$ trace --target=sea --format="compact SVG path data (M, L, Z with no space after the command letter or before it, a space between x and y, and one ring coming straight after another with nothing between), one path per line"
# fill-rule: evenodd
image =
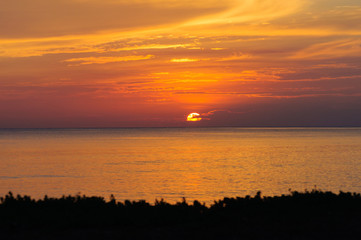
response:
M226 197L253 195L260 191L265 196L287 194L291 191L303 191L315 189L337 192L342 191L361 192L361 128L247 128L233 127L219 128L115 128L93 129L0 129L0 197L11 191L15 194L28 195L37 199L42 198L46 195L50 197L60 197L64 195L74 195L101 196L107 200L112 193L118 201L131 200L145 200L153 204L157 198L172 203L185 199L190 201L197 200L209 204L216 200Z

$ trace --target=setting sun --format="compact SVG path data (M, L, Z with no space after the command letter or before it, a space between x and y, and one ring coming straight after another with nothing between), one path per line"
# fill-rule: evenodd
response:
M200 121L203 119L201 118L199 113L192 113L187 116L187 121L192 121L192 122L196 121Z

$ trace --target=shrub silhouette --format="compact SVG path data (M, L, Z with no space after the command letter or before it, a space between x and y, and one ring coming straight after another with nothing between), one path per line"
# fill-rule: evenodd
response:
M46 196L42 199L37 200L25 195L15 195L10 192L0 199L0 230L9 233L13 228L17 231L28 231L36 229L40 232L44 229L84 229L93 228L98 229L109 228L113 231L120 231L124 234L137 233L136 229L146 229L150 232L160 229L171 234L175 232L182 232L189 235L182 237L196 236L200 238L204 237L209 239L222 238L236 238L240 237L256 239L286 239L290 238L303 239L318 239L357 238L361 232L361 195L357 193L343 192L335 193L313 189L315 190L302 192L292 191L287 195L262 197L260 192L252 196L219 199L209 206L196 200L189 204L185 198L174 204L167 203L164 199L158 200L151 204L143 200L118 202L112 194L109 201L101 197L88 197L84 195L68 196L53 198Z

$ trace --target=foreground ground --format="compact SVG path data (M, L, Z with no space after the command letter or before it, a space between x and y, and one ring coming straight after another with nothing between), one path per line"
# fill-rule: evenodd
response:
M195 201L189 204L185 200L175 204L169 204L163 201L156 201L153 205L143 201L133 201L117 202L113 199L106 201L100 197L72 196L65 196L61 198L46 198L39 200L34 200L27 196L14 196L10 193L1 199L0 208L0 239L360 239L361 233L361 194L341 192L337 194L314 190L310 192L292 192L288 195L269 197L261 197L260 193L252 197L248 196L241 198L226 198L215 202L210 207Z

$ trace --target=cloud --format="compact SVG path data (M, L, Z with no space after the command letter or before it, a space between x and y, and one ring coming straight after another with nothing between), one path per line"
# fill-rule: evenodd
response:
M134 61L145 60L150 59L155 57L152 55L147 55L145 56L134 56L114 57L91 57L77 58L73 58L64 60L64 62L74 62L77 64L71 66L83 65L94 64L102 64L118 62L123 62Z
M350 0L346 2L341 0L331 1L317 0L319 1L314 1L303 11L291 16L288 16L271 21L271 24L291 30L294 29L310 34L312 30L318 30L320 35L324 34L331 35L337 35L341 33L349 35L360 35L361 31L361 7L359 2ZM313 33L317 35L317 32Z
M189 21L186 25L194 25L217 24L222 24L239 23L261 21L265 21L291 14L299 10L304 6L305 1L296 0L290 1L274 0L270 1L258 0L238 0L232 2L233 6L221 12L212 15L208 15L204 17L200 17L194 20Z
M196 1L190 0L185 0L181 1L177 0L130 0L132 1L126 0L103 0L102 2L107 3L105 4L119 5L140 4L147 4L157 6L161 6L165 8L178 8L183 6L200 7L204 7L205 5L216 6L220 6L229 5L229 3L233 1L231 0L227 0L220 2L217 0L200 0ZM100 1L98 0L74 0L75 2L86 3L96 3Z
M27 0L18 1L7 1L2 11L0 22L0 46L3 50L0 55L4 57L18 57L41 56L47 54L78 53L149 50L184 48L196 50L211 49L215 52L231 51L234 47L239 48L243 46L250 52L253 48L252 44L264 40L266 36L273 36L298 35L302 34L311 35L319 33L320 29L304 32L304 26L300 26L290 29L290 20L273 23L269 26L262 23L290 16L297 19L301 17L295 13L307 9L308 1L254 0L228 0L221 4L214 1L196 1L190 5L181 1L170 1L173 10L169 10L165 0L143 1L132 1L68 0L63 1ZM249 52L242 55L229 56L218 61L234 61L255 56ZM271 53L268 48L261 51ZM260 32L265 36L259 37ZM312 23L306 27L313 27ZM280 54L282 49L277 49Z
M193 62L200 61L197 59L182 58L180 59L172 59L170 60L171 62L180 63Z
M325 59L345 57L353 57L357 56L357 57L361 56L361 38L347 38L349 39L344 39L315 44L294 54L291 58L298 59L306 58L313 59Z
M0 22L0 38L32 38L86 34L101 32L108 30L116 31L137 28L158 27L183 22L201 15L213 13L222 10L228 5L226 0L223 5L216 1L167 1L163 0L149 1L131 1L75 0L55 0L50 2L46 0L19 0L15 1L7 1L2 4Z
M205 113L201 113L201 115L203 119L208 121L212 119L212 117L216 114L228 113L230 111L226 110L212 110L210 111L209 111Z

